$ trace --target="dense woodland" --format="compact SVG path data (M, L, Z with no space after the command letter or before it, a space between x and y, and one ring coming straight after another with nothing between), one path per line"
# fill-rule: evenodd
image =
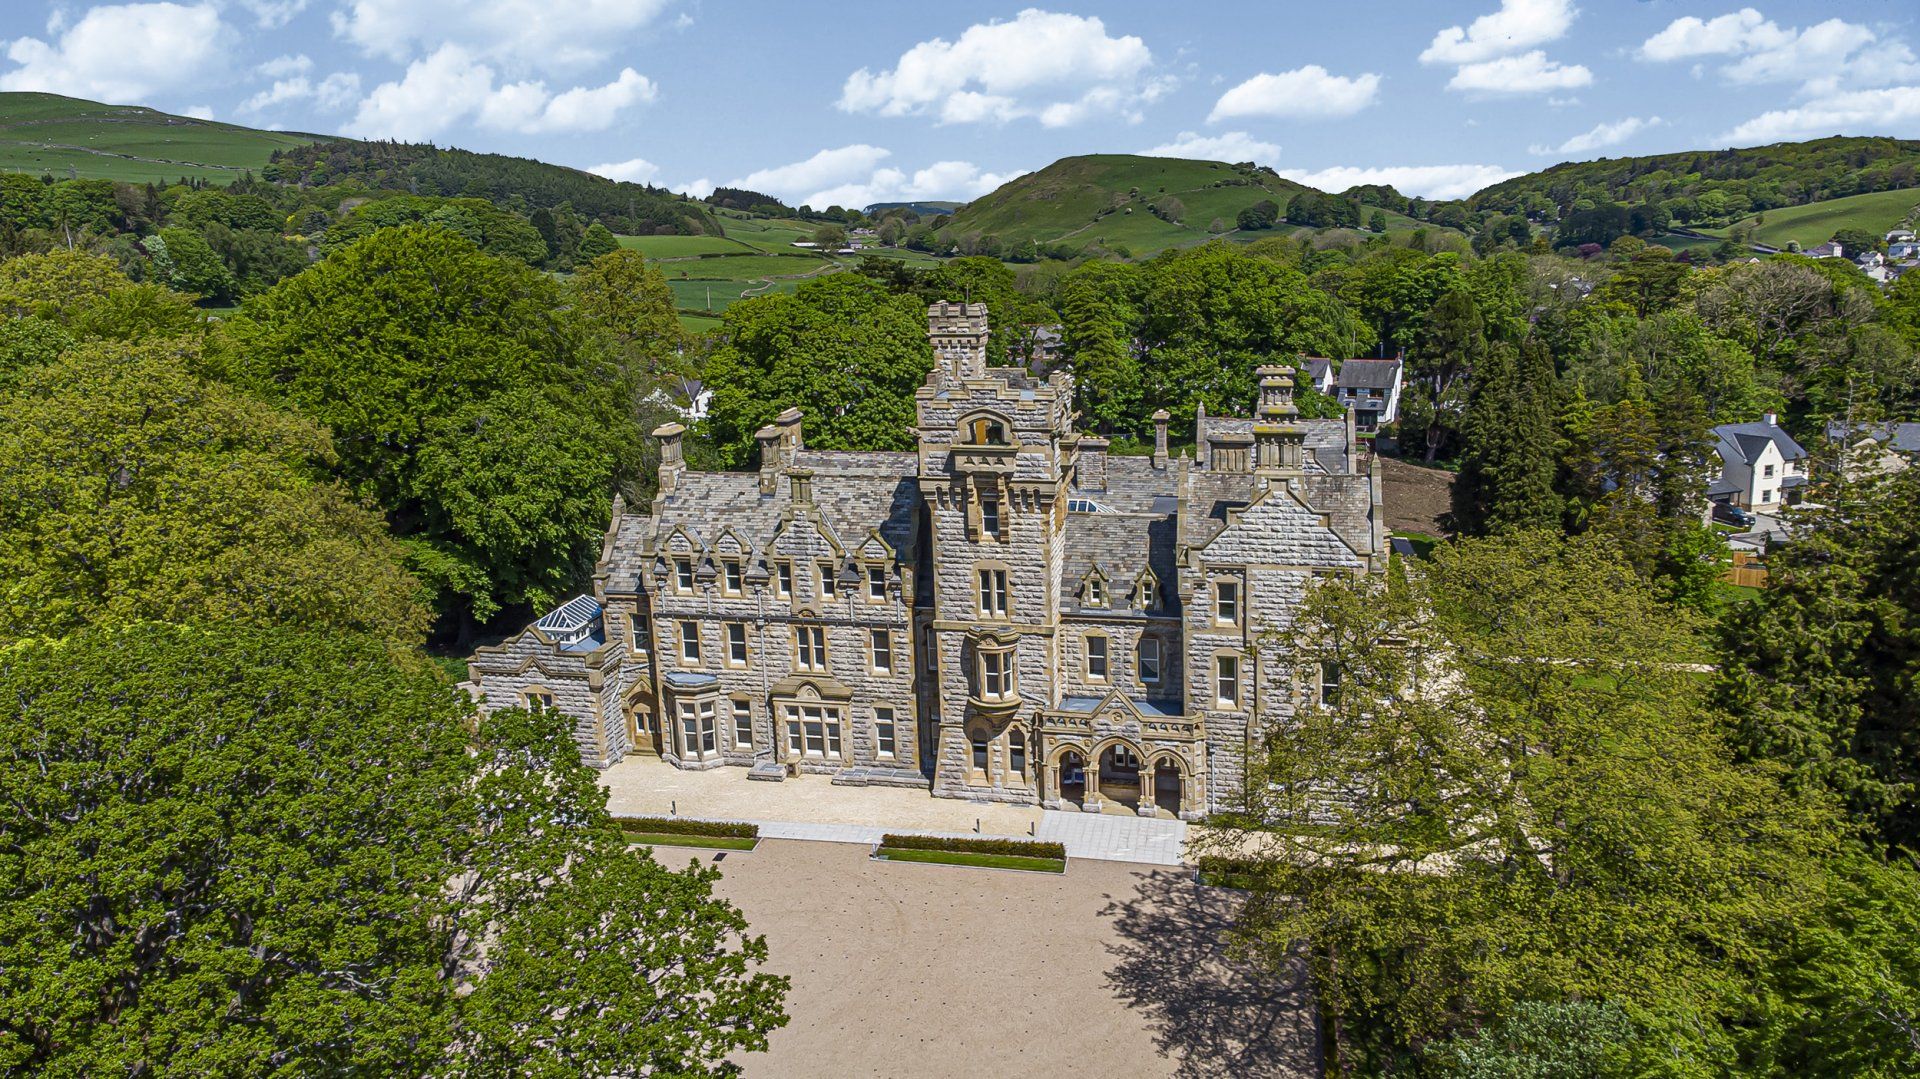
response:
M1195 411L1246 412L1255 366L1309 356L1405 355L1408 377L1398 453L1458 473L1453 540L1377 581L1317 585L1293 642L1302 668L1334 673L1337 695L1256 755L1246 812L1218 820L1222 876L1252 892L1241 943L1266 963L1306 963L1346 1075L1909 1075L1920 1069L1920 729L1912 689L1920 675L1920 471L1846 485L1817 435L1822 422L1920 416L1920 274L1885 292L1845 264L1787 256L1700 266L1629 235L1579 256L1513 234L1462 244L1272 237L1028 274L981 256L918 270L885 258L730 307L712 334L685 332L659 269L600 240L584 211L559 203L520 212L489 198L245 182L225 191L7 178L0 198L0 698L0 783L16 809L0 817L0 1070L58 1077L118 1072L157 1055L181 1073L565 1074L646 1064L656 1074L713 1075L783 1022L781 981L755 971L765 948L700 871L671 872L628 852L556 715L512 711L475 721L438 663L583 587L616 494L651 496L646 430L670 415L673 384L700 376L715 394L687 449L696 467L752 467L756 427L797 405L818 448L902 448L926 370L925 303L963 296L989 305L994 363L1023 363L1036 325L1059 324L1084 423L1137 452L1161 407L1188 438ZM1820 512L1772 562L1773 588L1744 598L1720 585L1719 542L1699 516L1712 426L1775 410L1821 456ZM239 299L215 318L195 299Z

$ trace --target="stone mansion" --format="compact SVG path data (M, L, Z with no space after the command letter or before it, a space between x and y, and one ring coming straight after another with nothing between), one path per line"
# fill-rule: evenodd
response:
M1072 375L987 366L986 306L943 302L928 309L934 369L916 395L918 449L905 453L807 449L801 412L791 408L758 433L758 472L696 472L685 467L680 424L661 426L658 496L643 510L617 500L589 594L572 599L502 644L472 656L469 686L487 710L533 704L570 716L585 761L601 768L640 752L689 770L733 766L770 781L805 772L831 775L835 783L916 786L936 796L1197 817L1235 802L1251 738L1317 699L1320 673L1292 671L1276 641L1313 576L1382 572L1387 556L1378 465L1356 437L1352 420L1300 420L1288 367L1261 367L1253 419L1199 416L1193 455L1169 456L1166 412L1158 413L1152 456L1110 455L1108 441L1075 430Z

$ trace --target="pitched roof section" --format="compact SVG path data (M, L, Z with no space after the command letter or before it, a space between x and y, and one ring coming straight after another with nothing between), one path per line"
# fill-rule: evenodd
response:
M1711 429L1718 442L1717 450L1724 459L1742 461L1750 465L1758 459L1769 443L1775 445L1784 461L1798 460L1807 457L1806 451L1780 427L1768 418L1753 422L1721 425Z
M568 633L584 628L601 615L602 607L593 597L583 594L574 597L536 621L536 627L552 634Z
M1238 513L1202 551L1202 558L1208 562L1256 565L1304 566L1332 568L1361 568L1365 563L1328 526L1321 523L1321 515L1309 510L1282 489L1271 489Z
M1178 610L1176 550L1178 529L1173 515L1160 516L1110 513L1106 514L1071 514L1067 519L1060 601L1063 611L1101 614L1132 613L1172 614ZM1080 594L1081 583L1097 568L1107 581L1107 606L1085 607ZM1149 568L1158 581L1159 606L1148 613L1137 609L1136 582Z
M1336 377L1336 385L1341 388L1358 389L1390 389L1398 383L1401 370L1401 360L1349 359L1342 362Z

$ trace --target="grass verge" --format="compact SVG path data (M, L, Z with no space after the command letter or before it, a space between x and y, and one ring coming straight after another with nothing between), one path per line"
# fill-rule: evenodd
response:
M875 857L882 860L1016 870L1033 872L1064 873L1065 860L1011 855L974 853L954 851L914 850L881 846L876 850Z
M726 850L751 851L757 846L758 838L726 836L713 836L627 831L625 835L631 844L652 846L691 847Z

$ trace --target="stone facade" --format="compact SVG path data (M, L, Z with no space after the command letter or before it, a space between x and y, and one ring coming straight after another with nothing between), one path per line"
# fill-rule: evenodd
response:
M1152 457L1110 455L1106 441L1075 430L1071 374L987 367L985 305L942 303L928 310L935 369L916 396L918 450L904 453L808 451L797 409L760 431L761 469L743 474L690 472L681 457L679 424L662 426L659 494L644 513L617 503L589 596L579 597L470 663L472 685L487 709L537 702L572 716L585 761L603 767L631 752L656 754L681 768L748 767L756 779L819 772L839 783L914 785L937 796L1095 809L1117 802L1141 813L1197 817L1235 800L1250 739L1279 728L1319 690L1317 672L1293 672L1276 644L1313 576L1383 571L1386 557L1378 468L1347 420L1299 420L1287 367L1263 368L1254 418L1198 417L1194 456L1171 457L1162 412Z

